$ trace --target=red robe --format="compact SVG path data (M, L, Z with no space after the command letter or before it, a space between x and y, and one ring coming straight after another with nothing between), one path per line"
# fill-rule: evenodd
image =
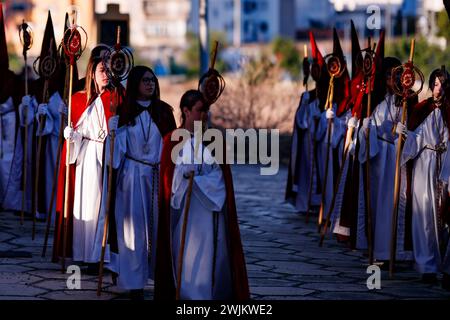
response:
M160 171L159 217L155 275L155 291L154 296L155 300L175 300L176 290L175 281L173 274L171 238L170 203L173 177L175 166L171 159L172 148L180 141L171 141L172 131L164 137ZM250 297L246 266L241 240L237 216L233 185L231 171L229 165L225 164L221 165L227 194L226 199L227 213L225 217L226 225L226 231L228 238L228 244L231 274L232 276L233 300L248 300Z
M56 215L55 224L54 240L52 261L57 262L59 257L62 256L63 234L64 202L66 165L66 142L64 142L61 155L61 159L58 178L57 189ZM75 170L75 165L71 164L69 170L69 178L68 211L67 215L68 219L68 230L66 246L66 257L72 257L73 225L73 210L74 192ZM71 121L74 127L75 127L81 116L93 100L88 103L86 92L77 92L72 97ZM109 108L111 99L114 95L109 91L105 91L101 96L102 102L104 107L104 111L107 124L110 117L114 115Z

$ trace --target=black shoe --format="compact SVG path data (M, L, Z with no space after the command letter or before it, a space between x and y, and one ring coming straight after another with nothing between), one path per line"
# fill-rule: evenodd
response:
M85 273L88 275L94 276L98 276L99 274L99 263L89 263Z
M442 288L448 291L450 291L450 275L446 273L443 273L442 284Z
M142 289L133 289L135 290L130 290L130 299L132 300L136 300L141 301L139 300L144 300L144 290Z
M437 281L437 277L436 273L424 273L422 276L422 282L429 284L435 284Z

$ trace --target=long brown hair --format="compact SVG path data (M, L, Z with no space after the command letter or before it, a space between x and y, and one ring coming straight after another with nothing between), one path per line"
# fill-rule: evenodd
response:
M97 86L95 80L95 72L98 65L98 64L103 62L102 58L94 56L95 57L91 57L87 66L86 74L85 87L84 89L86 93L87 97L87 105L89 105L93 99L97 97L98 93Z
M152 69L148 67L144 66L136 66L132 68L128 77L126 91L126 103L120 106L119 107L117 112L119 116L119 126L127 124L134 124L134 120L139 114L137 103L137 98L139 94L139 87L142 79L145 73L149 72L153 75L155 83L155 89L153 94L150 99L152 103L160 99L160 90L159 83L158 79Z

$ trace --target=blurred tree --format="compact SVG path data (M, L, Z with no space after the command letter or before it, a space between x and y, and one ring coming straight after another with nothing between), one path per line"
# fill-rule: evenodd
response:
M449 17L446 11L447 10L443 10L438 13L437 18L437 23L438 31L437 35L443 37L449 42L450 40L450 22Z
M200 63L200 45L198 36L194 33L191 32L187 34L188 49L184 52L184 62L186 66L187 70L187 76L191 78L195 77L199 77ZM211 32L210 37L210 52L213 49L214 41L219 41L219 53L216 60L215 69L221 72L226 71L226 65L222 59L220 59L220 51L228 46L226 39L226 34L222 32Z
M299 53L296 48L294 41L282 37L278 37L273 40L272 44L272 48L273 52L276 56L280 67L289 73L293 79L298 80L301 75L301 61Z
M429 43L425 37L421 37L415 40L414 64L418 66L425 76L426 81L433 70L450 61L450 51L447 46L443 51L439 46ZM391 42L386 51L386 56L394 56L400 59L403 63L407 61L409 57L410 47L410 38L403 38ZM450 69L447 64L447 69Z

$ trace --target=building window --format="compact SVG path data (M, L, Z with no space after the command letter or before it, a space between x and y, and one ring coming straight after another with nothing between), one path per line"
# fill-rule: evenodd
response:
M250 14L254 13L257 9L257 5L256 1L245 1L243 4L243 10L245 14Z

